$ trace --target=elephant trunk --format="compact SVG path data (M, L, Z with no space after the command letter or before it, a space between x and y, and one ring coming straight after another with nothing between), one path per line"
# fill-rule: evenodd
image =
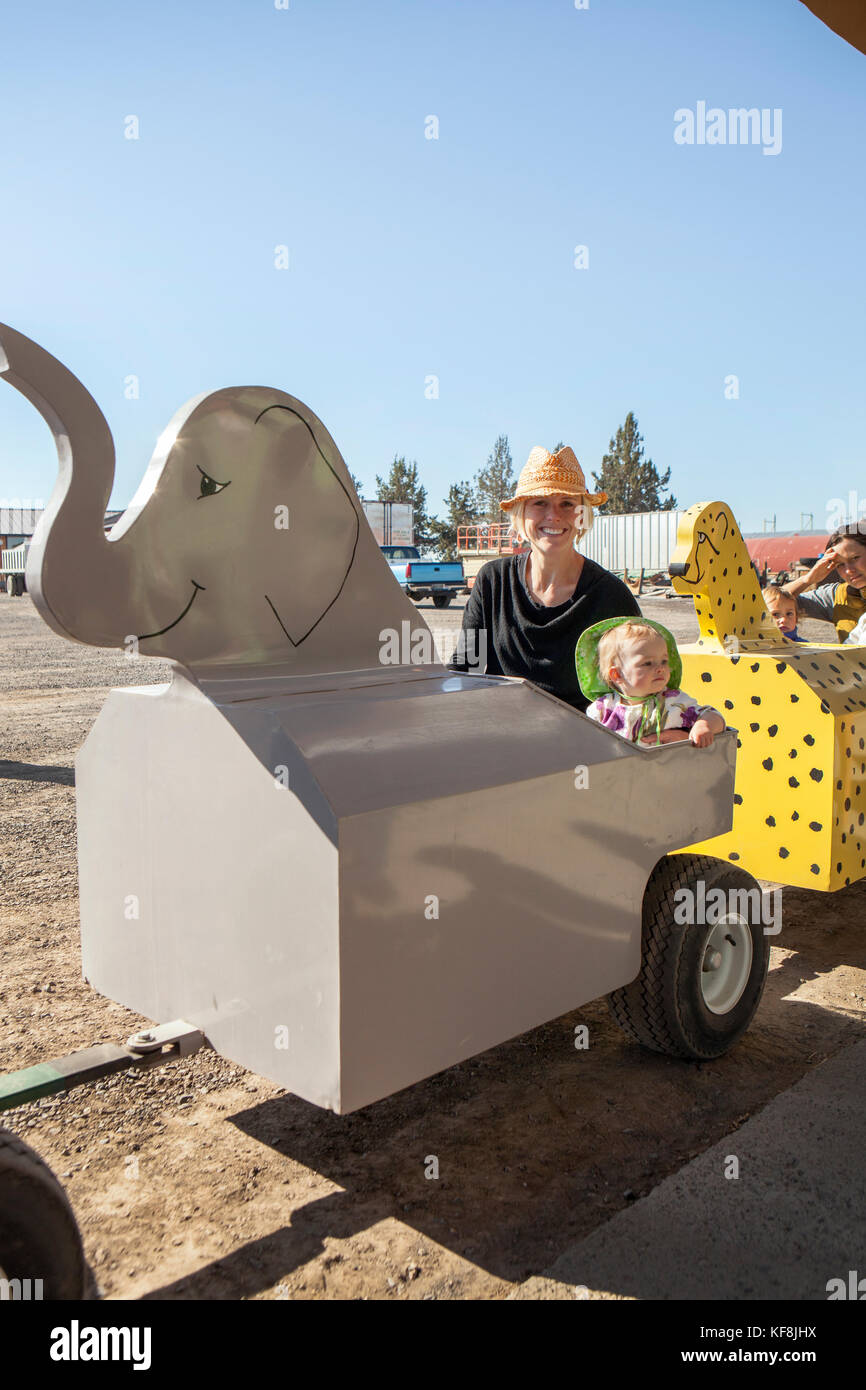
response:
M52 431L59 460L59 473L52 495L35 531L27 562L27 587L39 612L51 629L74 640L95 645L117 645L123 642L127 626L124 616L129 577L121 572L127 563L106 539L103 521L114 477L114 448L110 429L96 402L73 374L42 348L7 325L0 325L0 375L35 405Z

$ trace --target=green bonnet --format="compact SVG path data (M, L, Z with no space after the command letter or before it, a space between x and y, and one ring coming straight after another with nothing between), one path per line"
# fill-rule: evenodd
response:
M578 640L575 656L576 671L582 694L591 701L613 690L600 673L598 661L598 646L601 639L612 628L627 623L638 623L654 629L665 640L670 666L669 688L678 689L682 678L682 663L674 637L664 626L652 620L639 616L610 618L595 624L584 631Z

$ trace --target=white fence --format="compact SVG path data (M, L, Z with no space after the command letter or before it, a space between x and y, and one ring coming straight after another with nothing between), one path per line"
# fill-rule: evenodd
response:
M24 574L26 567L26 557L29 546L29 542L14 548L4 550L0 559L0 573L7 574L11 573Z
M649 573L667 570L675 546L679 519L684 514L681 509L624 515L596 515L592 530L580 544L580 551L608 570L617 571L637 571L643 568Z

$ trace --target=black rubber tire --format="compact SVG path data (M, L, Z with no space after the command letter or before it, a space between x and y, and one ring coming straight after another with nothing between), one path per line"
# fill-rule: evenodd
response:
M714 925L687 925L674 922L675 892L683 888L695 891L698 880L703 879L706 893L713 889L759 889L755 879L743 870L725 861L701 855L677 855L665 857L652 872L644 894L641 969L635 981L607 997L613 1017L630 1038L648 1048L667 1055L694 1060L708 1060L722 1056L747 1029L757 1009L765 985L769 961L769 939L763 929L760 913L748 912L753 954L750 971L741 997L726 1014L715 1014L706 1006L701 989L701 973L707 941Z
M63 1301L84 1299L89 1289L89 1272L86 1264L81 1236L73 1210L64 1190L52 1171L36 1152L9 1131L0 1130L0 1269L6 1279L32 1280L42 1280L43 1300Z
M450 604L452 600L452 596L449 592L448 594L433 594L433 604L438 609L447 608Z

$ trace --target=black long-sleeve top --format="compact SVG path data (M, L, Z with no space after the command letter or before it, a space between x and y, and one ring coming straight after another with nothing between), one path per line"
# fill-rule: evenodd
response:
M563 604L545 608L530 595L524 578L529 551L516 555L490 561L480 570L465 608L462 631L449 667L456 671L523 677L583 712L589 703L580 690L575 669L575 650L578 638L588 627L607 618L640 616L640 608L626 584L587 557L572 598Z

